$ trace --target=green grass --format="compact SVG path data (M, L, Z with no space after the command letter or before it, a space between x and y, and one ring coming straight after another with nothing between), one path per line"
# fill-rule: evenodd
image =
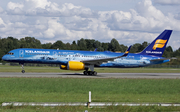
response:
M92 93L92 102L158 102L175 103L180 102L180 79L96 79L66 78L0 78L0 102L88 102L88 92L91 91Z
M5 102L88 102L88 92L91 91L92 93L92 102L129 102L146 103L144 102L153 103L180 103L180 79L115 79L111 78L107 79L81 78L0 78L0 103ZM30 112L34 111L38 112L45 111L57 112L58 111L83 111L87 110L91 112L92 111L101 111L105 112L114 111L125 111L129 112L146 111L180 111L180 107L169 107L147 106L130 107L128 106L109 106L101 108L89 108L81 106L73 107L66 106L60 107L32 107L28 106L20 107L6 106L8 107L0 107L0 111L7 111L11 112L18 111L22 112L26 111ZM119 68L97 68L95 69L97 72L118 73L116 72L125 73L180 73L180 69L164 68L125 68L127 69ZM25 66L26 72L53 72L58 73L63 72L80 73L83 71L71 71L61 70L57 67L35 67ZM4 66L0 65L0 72L21 72L21 66Z
M99 73L180 73L180 69L178 68L179 69L165 68L95 68L95 72L96 71ZM24 67L26 72L27 73L31 72L40 73L54 73L69 72L74 73L74 72L78 73L82 73L84 71L78 71L62 70L58 68L60 67L36 67L26 66ZM21 66L5 66L1 65L0 68L0 72L21 72L22 69Z

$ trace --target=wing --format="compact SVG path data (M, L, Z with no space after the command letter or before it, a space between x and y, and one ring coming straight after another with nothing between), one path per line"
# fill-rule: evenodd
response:
M130 46L125 53L121 56L114 57L110 58L105 58L97 59L89 60L85 60L79 61L85 63L86 64L95 65L99 65L103 63L103 62L114 61L114 59L115 59L127 56L130 50L131 46Z

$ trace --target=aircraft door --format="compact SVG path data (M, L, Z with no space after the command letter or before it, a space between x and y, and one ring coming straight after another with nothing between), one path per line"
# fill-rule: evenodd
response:
M55 51L54 50L53 55L54 59L57 59L57 52Z
M19 53L19 57L22 58L24 57L24 50L20 50Z
M55 50L53 53L54 56L57 56L57 52Z

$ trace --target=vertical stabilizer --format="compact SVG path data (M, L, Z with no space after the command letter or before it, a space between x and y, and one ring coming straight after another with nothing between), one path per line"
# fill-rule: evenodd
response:
M164 30L153 42L140 53L138 54L149 55L157 56L161 57L162 56L167 44L169 39L172 32L172 30Z

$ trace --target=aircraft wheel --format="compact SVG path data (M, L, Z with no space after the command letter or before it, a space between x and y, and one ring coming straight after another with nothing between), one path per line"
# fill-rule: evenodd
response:
M20 71L23 73L25 73L25 70Z
M94 70L93 75L95 75L96 77L97 73L96 70L95 72Z
M82 72L85 74L83 75L88 75L88 72L86 71Z
M93 74L92 71L88 71L88 75L92 75Z

